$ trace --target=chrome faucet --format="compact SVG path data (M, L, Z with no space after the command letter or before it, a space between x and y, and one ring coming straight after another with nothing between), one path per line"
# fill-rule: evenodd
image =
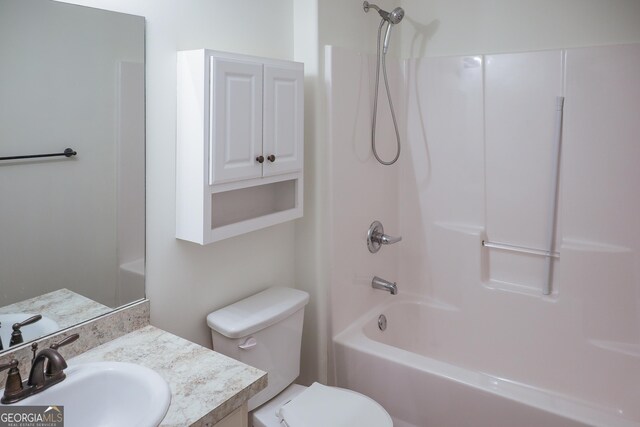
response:
M0 365L0 371L9 369L4 394L0 401L3 404L10 404L15 403L35 394L39 393L56 384L62 381L66 378L64 371L67 367L67 363L57 349L75 341L79 338L79 334L73 334L54 344L49 348L42 350L34 357L31 368L28 381L23 382L18 368L19 362L14 359L4 365Z
M398 291L397 285L394 281L393 283L383 279L377 276L372 279L372 288L379 289L387 291L392 295L397 295Z
M402 236L395 237L384 234L384 229L382 223L379 221L375 221L371 224L367 234L367 246L370 252L374 253L378 252L382 245L387 245L396 243L402 240Z

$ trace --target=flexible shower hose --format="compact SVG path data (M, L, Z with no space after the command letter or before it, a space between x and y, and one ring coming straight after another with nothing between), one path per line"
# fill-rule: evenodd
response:
M374 104L371 137L371 144L373 153L377 161L383 165L392 165L397 161L400 155L401 143L396 118L390 92L386 68L386 54L384 51L381 56L381 35L383 25L386 21L382 18L378 31L377 50ZM380 158L376 149L376 141L375 137L376 127L377 110L380 64L382 62L383 75L384 79L387 97L388 99L396 137L397 145L397 151L395 157L390 161L386 161Z

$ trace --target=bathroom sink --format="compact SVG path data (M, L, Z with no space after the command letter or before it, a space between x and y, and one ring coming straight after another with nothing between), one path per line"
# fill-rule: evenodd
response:
M53 320L44 316L40 320L35 323L22 327L21 330L24 343L58 331L60 329L58 324ZM10 314L0 314L0 338L5 349L8 350L12 331L12 324L19 323L35 315L35 313L12 313Z
M65 371L67 378L63 381L40 393L12 405L29 405L64 406L64 427L84 427L88 426L113 427L157 427L166 414L171 400L171 391L166 381L156 372L148 368L135 364L115 362L96 362L69 366Z

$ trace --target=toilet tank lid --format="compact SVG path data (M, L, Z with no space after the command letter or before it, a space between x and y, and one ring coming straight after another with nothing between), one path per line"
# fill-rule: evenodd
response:
M300 290L282 287L273 287L210 313L207 317L207 323L212 329L229 338L242 338L274 324L286 318L301 309L308 303L309 297L308 293Z

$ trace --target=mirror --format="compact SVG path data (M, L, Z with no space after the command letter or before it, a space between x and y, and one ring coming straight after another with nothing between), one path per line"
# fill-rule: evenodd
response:
M0 339L5 352L13 338L25 342L109 312L120 306L144 298L145 249L144 92L144 18L48 0L0 0L0 159L0 331ZM21 327L18 338L12 326L34 316L43 317ZM69 147L68 155L19 159L14 156L61 154Z

